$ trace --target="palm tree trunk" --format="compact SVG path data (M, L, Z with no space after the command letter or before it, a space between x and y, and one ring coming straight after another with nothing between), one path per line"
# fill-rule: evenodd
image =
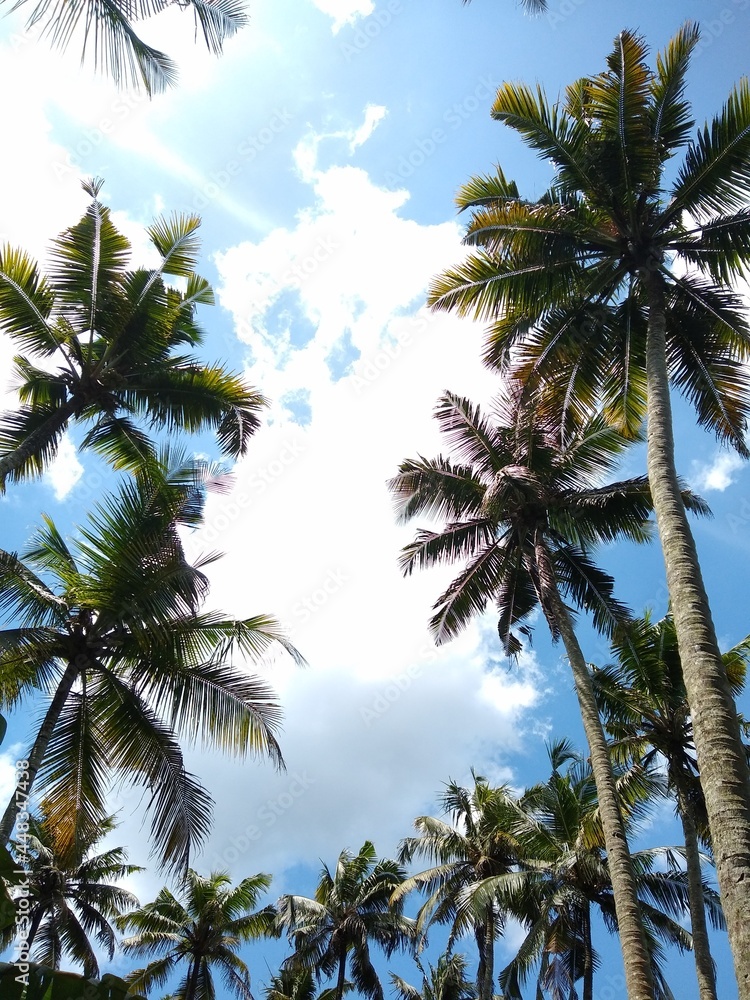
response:
M594 1000L593 985L593 976L594 972L593 953L591 930L591 910L590 905L587 905L584 917L584 950L583 973L583 991L582 1000Z
M195 1000L200 974L201 967L199 958L193 957L192 963L189 971L184 998L184 1000Z
M344 949L342 954L339 955L339 964L335 996L335 1000L342 1000L345 986L346 960L346 950Z
M57 438L69 419L75 413L78 403L71 397L52 413L47 420L27 436L19 446L0 459L0 492L4 491L7 476L18 469L31 457Z
M623 959L628 1000L654 1000L654 989L648 949L642 923L630 853L620 808L610 755L597 707L591 675L574 631L569 612L561 598L555 578L554 568L546 546L537 543L537 559L540 569L539 578L549 581L542 604L549 625L559 630L572 670L584 728L589 747L591 765L596 787L611 880Z
M28 951L30 951L42 920L45 914L43 907L39 905L32 919L26 939L26 947Z
M82 666L74 659L68 665L58 685L28 757L27 778L17 784L0 824L0 843L6 846L13 830L18 814L25 809L37 773L41 765L54 729L76 679L79 675Z
M711 954L702 889L702 878L699 846L693 807L686 790L684 780L681 774L675 774L674 777L685 845L689 900L694 958L696 966L700 1000L718 1000L716 991L715 970Z
M478 966L477 986L478 1000L492 1000L494 993L494 951L495 929L494 915L492 911L485 919L481 932L481 941L480 956Z
M741 1000L750 1000L750 852L750 778L739 729L735 705L720 654L694 542L685 511L676 474L666 352L664 280L659 272L651 269L645 276L649 292L649 315L646 360L648 407L647 459L648 474L666 569L666 576L691 717L702 786L704 793L719 884Z

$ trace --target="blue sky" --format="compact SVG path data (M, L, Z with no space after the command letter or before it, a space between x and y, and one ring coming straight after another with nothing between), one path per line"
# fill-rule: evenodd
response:
M216 60L194 46L191 18L174 11L155 20L144 34L179 60L180 85L151 101L115 88L23 31L22 10L0 21L0 82L6 95L0 236L42 257L48 240L84 211L80 176L104 176L104 198L131 239L138 262L150 260L142 229L160 212L197 211L203 216L203 272L217 287L217 306L203 311L207 355L243 369L273 402L247 458L238 463L233 495L210 499L205 527L186 542L194 553L219 547L227 555L213 566L210 604L242 617L267 610L280 616L311 665L304 672L280 660L267 670L284 704L286 775L261 762L230 762L194 749L191 763L216 796L215 831L196 868L228 867L236 878L262 870L274 873L272 893L312 891L321 858L331 865L342 848L357 850L366 837L388 856L449 778L469 782L471 769L519 787L546 777L545 738L567 734L582 739L566 664L538 625L533 644L513 670L497 654L493 621L480 622L448 647L434 650L426 628L431 603L449 577L441 571L402 581L395 557L411 532L394 526L385 484L402 458L439 449L431 408L444 388L488 402L496 384L479 362L483 331L471 323L426 312L423 294L432 275L459 259L461 227L452 202L460 184L499 163L529 198L545 190L548 169L488 115L495 88L505 80L540 81L551 97L579 75L600 71L615 34L625 26L642 31L655 51L690 17L701 21L704 37L691 69L689 93L699 122L714 112L747 68L748 0L686 0L676 3L553 0L548 15L531 19L509 0L440 1L412 0L265 0L252 4L249 24ZM720 639L728 647L747 634L744 570L750 545L750 481L747 470L696 428L687 406L676 404L678 461L682 474L711 501L716 516L695 528ZM10 489L0 503L4 549L24 545L44 509L66 526L81 519L108 479L91 457L76 454L74 437L44 482ZM667 610L660 553L654 546L602 551L601 562L616 574L619 594L636 609ZM149 856L136 796L118 797L123 823L117 835L138 864ZM642 835L643 843L668 843L678 835L666 807ZM0 779L33 724L32 710L13 722ZM689 960L674 960L673 989L683 999L697 996ZM735 996L726 947L717 939L721 997ZM599 988L617 990L618 949L603 941L608 966ZM141 900L151 899L163 881L153 870L133 881ZM602 641L583 628L586 656L599 664L608 656ZM623 475L643 473L644 453L637 448L624 458ZM264 950L252 957L256 987L265 977ZM0 341L0 371L8 371L10 346ZM416 983L416 970L406 963L400 973ZM190 446L211 450L209 437ZM261 831L243 847L246 830Z

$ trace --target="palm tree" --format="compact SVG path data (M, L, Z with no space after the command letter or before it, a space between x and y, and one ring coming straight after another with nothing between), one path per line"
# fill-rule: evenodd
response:
M264 988L265 1000L333 1000L335 990L330 988L317 992L314 973L311 968L292 968L287 966L280 969L278 975L272 977L268 986ZM352 983L344 982L344 994L350 991L354 988Z
M594 671L594 684L606 727L620 753L646 767L665 761L669 790L675 796L683 830L690 901L691 928L701 1000L716 1000L715 972L710 950L703 897L700 848L701 830L705 834L705 802L701 791L692 730L673 619L670 615L655 623L647 615L629 624L613 638L612 648L618 662ZM734 695L742 691L746 670L747 642L729 651L723 658Z
M136 33L135 24L175 5L174 0L141 0L136 4L110 1L105 9L91 0L85 3L60 5L52 0L38 0L27 20L27 29L41 24L41 32L49 38L53 45L65 51L76 35L82 39L82 61L93 51L93 64L122 86L141 87L150 95L163 91L176 83L177 69L173 61L164 53L148 45ZM235 0L189 0L176 6L190 9L194 15L196 32L199 24L208 50L217 55L221 53L224 42L248 22L243 6ZM15 0L11 12L28 1Z
M99 964L90 937L94 936L111 961L115 953L116 937L111 921L125 910L139 905L136 897L115 883L143 869L127 863L127 852L121 847L94 854L97 843L116 828L115 817L106 817L91 838L77 844L74 853L60 838L42 803L41 815L30 818L23 853L25 874L24 909L17 912L29 920L24 937L29 951L36 944L33 960L56 970L65 956L82 967L85 978L100 978ZM8 927L3 936L3 944L11 944L16 927Z
M494 895L513 912L524 906L534 916L525 919L526 935L515 957L500 974L500 984L508 1000L522 1000L522 987L535 969L539 993L548 991L553 1000L566 1000L573 995L575 981L583 980L583 1000L593 1000L594 973L599 961L592 941L592 914L597 909L609 929L616 933L618 928L609 868L605 852L595 784L591 769L566 741L558 741L549 748L553 770L549 780L528 790L514 806L516 813L514 831L519 841L521 858L518 872L488 880L474 889L478 896ZM665 854L664 850L645 850L632 855L641 916L647 937L654 981L654 996L659 1000L673 997L662 973L660 939L684 949L690 947L690 936L669 913L680 919L687 905L687 889L683 871L655 869ZM628 827L643 808L645 798L653 789L644 771L619 774L618 787ZM719 910L715 892L704 886L706 903L715 911Z
M237 621L200 608L208 586L200 567L186 561L177 528L200 523L205 480L197 478L193 465L177 462L170 470L153 461L93 510L86 525L69 545L49 518L22 558L0 551L0 611L12 625L0 631L0 704L11 708L34 691L50 699L28 758L28 777L18 786L4 815L0 831L7 842L18 811L32 788L44 794L50 822L67 843L91 834L106 812L105 798L113 777L145 786L150 792L151 830L155 849L166 864L186 867L191 851L209 831L211 797L185 768L178 734L236 754L261 753L282 764L276 736L281 711L266 683L227 661L235 650L255 660L275 643L299 658L272 617L261 615Z
M442 797L443 810L450 815L451 823L429 816L418 816L414 823L419 836L403 839L399 851L399 861L408 865L418 856L432 861L432 867L409 877L396 890L393 898L397 900L416 889L426 891L429 897L418 913L417 929L422 935L432 923L451 923L451 930L448 947L452 948L455 939L468 930L473 931L479 955L476 989L477 1000L492 1000L494 992L494 942L504 927L505 914L491 897L479 909L459 908L457 901L466 888L491 876L511 871L517 859L517 844L510 830L509 820L513 816L505 788L493 789L485 778L474 775L474 789L468 789L450 781ZM439 967L440 974L457 973L457 968Z
M378 859L372 843L366 841L355 856L347 850L341 851L333 874L324 864L314 898L292 895L283 895L277 903L278 926L288 932L295 950L287 963L292 970L313 969L318 978L335 976L333 1000L341 1000L344 993L348 964L355 989L372 1000L383 1000L383 990L370 956L370 942L375 943L389 956L415 939L414 923L403 916L401 901L390 902L392 894L405 877L405 871L395 860Z
M117 924L121 931L134 931L134 935L124 939L121 944L124 954L145 957L158 956L144 968L133 971L126 978L132 989L145 991L163 986L178 969L187 967L176 991L170 996L175 1000L202 1000L214 997L213 970L220 970L226 990L241 1000L252 1000L249 969L236 953L242 943L274 935L275 919L274 908L269 905L257 910L259 896L271 885L271 875L259 874L246 878L233 888L228 872L215 871L205 878L189 868L182 883L179 899L165 886L154 901L119 918Z
M22 250L0 247L0 328L27 353L15 357L15 370L22 407L0 418L0 489L6 481L39 474L56 452L61 436L72 420L90 425L80 447L93 448L117 466L131 468L154 450L142 426L170 430L216 428L222 453L232 457L242 456L259 421L258 412L265 404L264 398L237 376L216 365L205 365L189 352L202 343L202 334L195 321L195 307L213 303L213 293L208 283L194 272L200 245L195 235L201 220L193 214L157 220L147 232L162 261L155 270L128 270L129 243L112 223L109 210L98 201L101 180L83 184L93 200L81 221L57 238L51 252L52 272L46 277ZM165 284L165 275L185 279L185 292Z
M438 959L437 966L429 965L429 973L425 971L419 959L415 959L422 975L422 988L417 989L392 972L391 979L400 1000L476 1000L477 994L473 983L466 978L467 964L465 957L460 954L443 954Z
M595 776L614 891L629 993L632 1000L647 1000L653 996L650 968L628 848L607 745L594 696L591 675L574 630L571 612L562 599L566 592L577 606L591 610L595 626L609 633L628 613L612 596L613 580L591 562L588 552L593 544L622 537L643 541L647 536L651 497L644 478L600 487L602 473L611 469L625 440L598 417L583 425L561 450L558 429L521 401L521 387L511 382L498 403L495 423L467 400L446 392L435 410L441 428L461 463L443 457L405 461L391 484L403 522L423 513L446 519L440 532L419 530L415 541L403 550L401 564L405 573L442 562L466 561L466 567L436 602L431 628L438 643L452 637L493 600L497 606L499 635L508 654L521 648L513 629L540 605L554 640L561 637L570 663ZM700 504L692 497L687 502L700 510Z
M675 624L731 945L743 1000L750 997L750 779L731 691L726 677L676 473L669 388L670 380L695 405L699 420L746 455L745 428L750 409L747 368L750 341L744 303L729 287L750 263L750 83L744 79L731 93L721 112L690 140L695 123L684 95L686 71L699 37L697 26L685 24L658 58L655 72L648 67L645 41L627 30L618 35L605 72L574 83L560 102L549 103L542 89L508 83L500 87L491 113L555 168L552 186L536 203L526 203L503 173L472 179L458 195L460 207L474 207L465 241L478 247L463 264L437 278L430 292L432 305L490 321L485 360L501 369L518 363L532 389L541 382L558 401L566 428L593 405L604 405L610 419L628 431L639 427L647 408L647 462ZM673 171L670 159L684 151L681 167ZM675 179L669 186L664 174L667 163Z

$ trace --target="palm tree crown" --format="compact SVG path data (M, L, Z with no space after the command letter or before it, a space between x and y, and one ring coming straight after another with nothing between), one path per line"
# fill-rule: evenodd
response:
M318 978L336 976L334 1000L341 1000L345 987L347 968L350 959L352 981L356 989L371 1000L383 1000L384 994L370 955L370 942L377 944L388 957L414 939L414 924L402 915L402 902L391 903L392 894L405 878L405 870L395 861L377 858L373 845L367 840L356 855L345 850L340 853L334 873L323 865L314 898L290 895L281 897L277 905L279 926L290 934L295 950L289 961L290 968L313 968Z
M592 915L597 909L609 930L617 932L618 924L594 778L590 766L563 740L550 746L552 772L548 781L528 789L514 807L516 815L512 828L518 840L520 861L516 874L489 880L475 890L481 896L493 893L524 921L526 935L515 957L500 974L500 984L508 1000L521 1000L523 986L534 967L539 988L558 1000L568 1000L577 980L583 980L583 1000L592 999L594 974L599 962L592 938ZM632 855L641 916L648 941L654 984L654 996L663 1000L673 997L663 976L661 940L688 949L692 941L679 923L687 907L687 889L684 872L664 865L664 850L641 850ZM646 772L618 770L618 791L628 827L644 812L654 788ZM706 901L715 914L720 912L715 892L703 885Z
M478 907L463 907L458 904L468 888L483 879L511 870L517 859L517 845L509 824L511 813L505 789L492 788L484 778L474 775L474 789L467 789L454 782L449 783L442 798L443 810L450 815L451 823L429 816L417 817L414 824L419 836L403 839L398 856L403 863L411 863L416 856L426 858L434 863L431 867L407 878L396 890L394 898L399 899L416 889L427 892L428 897L418 913L417 929L423 935L432 923L449 923L451 927L448 948L452 948L456 939L467 931L474 933L479 956L476 993L479 1000L491 1000L494 993L494 943L504 927L506 914L491 897ZM441 976L459 974L456 966L437 969Z
M65 956L82 966L85 978L99 978L100 972L95 950L90 939L92 935L111 961L115 954L116 936L111 921L124 911L139 905L136 897L117 884L121 879L143 869L127 863L127 852L121 847L95 853L97 842L116 828L114 816L103 819L92 839L77 843L74 853L60 838L56 827L42 807L41 815L30 818L28 836L24 843L24 856L28 909L22 913L29 921L26 940L34 961L57 970ZM6 930L6 943L10 943L13 927Z
M255 660L276 643L299 658L272 617L261 615L240 621L200 609L208 584L199 566L186 561L177 528L200 523L205 481L191 464L176 462L171 470L152 462L91 513L87 524L69 546L49 518L27 550L24 561L13 553L0 552L0 608L11 625L0 631L0 701L11 707L35 690L51 698L29 757L29 781L45 795L50 819L70 841L94 829L106 813L105 800L112 776L149 788L154 845L165 863L185 867L191 851L208 832L211 797L185 768L177 734L236 753L263 753L282 763L276 737L281 712L275 697L264 681L227 662L234 650ZM3 835L9 837L21 797L14 796L3 820Z
M422 974L422 989L417 989L395 974L391 972L391 980L400 1000L476 1000L477 994L473 983L466 978L467 964L465 957L460 954L443 954L438 959L436 966L429 965L429 974L423 967L419 959L415 960Z
M65 50L77 36L82 39L82 61L93 51L94 68L102 70L122 86L142 87L150 95L164 90L177 82L177 68L167 55L144 42L136 33L135 24L175 5L173 0L140 0L136 3L125 3L120 0L110 0L105 9L90 0L85 3L60 5L50 0L37 0L27 22L28 28L41 24L41 31L55 47ZM220 54L225 40L233 35L248 22L243 5L235 0L189 0L178 6L190 9L194 15L196 31L199 24L208 49L215 54ZM15 0L12 11L24 5L29 0Z
M700 842L709 838L704 798L700 784L690 715L674 623L670 615L654 623L648 614L618 632L611 643L618 662L594 671L594 685L606 727L613 739L616 754L625 761L633 760L646 767L665 764L668 789L675 798L683 829L690 900L691 925L701 1000L716 1000L715 973L707 930L702 884ZM740 693L745 680L748 645L746 641L724 654L725 669L734 693ZM716 920L716 910L709 914Z
M117 466L131 468L154 450L143 428L196 431L205 428L216 428L222 453L232 457L242 456L259 421L258 412L266 404L262 396L222 366L202 364L191 352L203 339L195 320L196 307L213 303L212 287L195 272L199 245L195 235L201 220L196 216L175 216L155 222L147 232L162 261L156 269L128 270L129 243L112 223L109 210L98 201L101 181L83 185L93 199L83 219L56 239L51 253L52 271L46 277L23 251L4 246L0 251L0 327L25 352L14 359L22 406L0 418L0 482L38 474L55 454L62 434L72 420L90 425L80 447L93 448ZM184 292L165 283L165 275L185 279Z
M530 613L540 603L556 637L560 631L550 593L554 584L565 590L577 605L591 610L596 626L610 632L628 613L613 597L613 580L592 563L589 552L593 544L624 537L643 542L650 536L651 499L645 476L602 487L602 474L611 469L626 441L599 418L591 419L562 450L555 426L542 421L520 401L520 386L512 384L498 401L493 420L468 400L446 392L439 401L434 414L456 458L406 460L391 483L401 521L411 520L421 514L446 520L440 532L419 529L415 541L403 549L400 562L405 573L442 562L465 561L467 566L436 602L431 627L438 643L451 638L494 599L497 608L499 634L507 653L519 652L521 645L513 629L524 630ZM692 496L688 502L699 511L706 507Z
M647 47L641 38L626 30L618 36L606 72L568 86L564 100L551 105L540 87L506 83L498 91L491 115L518 132L528 146L551 163L556 173L549 189L536 203L524 202L515 183L501 173L473 178L458 192L459 207L472 210L464 241L476 248L461 265L435 279L430 295L432 305L490 321L485 358L489 364L506 368L512 351L525 377L553 389L561 404L563 432L599 400L623 432L637 432L646 409L645 350L649 309L655 284L663 289L669 377L697 408L699 420L746 455L744 427L750 411L747 376L741 362L750 354L750 331L741 299L727 285L750 263L750 211L747 207L750 153L750 86L745 79L732 94L720 115L689 141L695 124L684 96L685 73L699 34L696 25L686 24L658 57L656 73L646 66ZM688 147L671 189L666 189L665 171L671 158ZM678 258L690 266L687 275L674 266Z
M122 941L124 954L142 957L160 956L146 966L133 972L126 979L134 990L147 990L165 985L171 976L182 967L187 966L176 991L172 994L173 1000L214 1000L213 969L220 970L226 989L240 1000L252 1000L249 968L236 954L241 943L274 935L274 911L272 905L256 910L259 897L272 884L270 875L260 874L246 878L234 887L227 872L213 872L205 878L189 868L182 883L179 899L165 886L154 901L120 918L117 925L121 931L135 931L133 935Z

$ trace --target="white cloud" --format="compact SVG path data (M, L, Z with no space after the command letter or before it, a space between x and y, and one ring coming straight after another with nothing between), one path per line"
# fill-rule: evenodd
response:
M717 453L711 463L703 464L693 461L693 470L691 478L696 489L706 491L725 491L734 481L734 474L746 463L737 453L723 450Z
M368 105L365 109L365 120L361 126L355 132L350 142L350 152L354 152L354 150L365 143L370 137L379 123L383 120L387 113L386 107L381 105Z
M347 24L353 23L359 18L369 16L374 11L374 3L370 0L313 0L314 7L333 19L332 30L334 34Z
M57 453L53 461L48 465L44 477L44 481L51 486L58 501L64 500L82 476L84 469L77 457L76 448L67 433L61 439Z
M302 179L309 184L322 174L317 168L320 147L324 143L339 140L344 141L349 157L369 139L379 124L387 116L387 108L382 105L369 104L365 107L363 122L359 127L347 127L326 131L309 130L298 143L293 152L294 163Z
M305 173L316 199L291 228L278 228L257 242L245 242L217 256L220 302L232 311L238 333L253 356L247 375L275 401L269 421L236 467L233 495L210 497L205 526L187 540L191 554L220 547L227 555L211 567L212 602L235 615L276 612L311 665L305 671L279 660L268 675L281 700L286 717L282 744L289 772L275 776L267 764L194 761L197 771L210 774L217 801L216 826L204 865L247 870L247 864L277 872L297 861L313 863L372 837L381 854L392 850L419 813L434 807L434 796L447 779L470 780L471 766L506 781L510 775L506 755L523 740L521 720L540 698L540 677L534 657L527 657L516 672L492 669L483 630L475 625L453 643L436 651L426 628L432 603L457 570L449 567L403 580L396 555L413 530L395 525L386 482L407 454L436 452L440 447L432 410L439 393L447 387L481 401L491 397L497 382L479 363L481 331L477 325L428 312L423 300L430 278L462 254L455 224L421 226L402 215L409 194L377 188L363 170L347 165L318 169L313 136ZM282 402L303 392L310 406L310 422L296 423Z

